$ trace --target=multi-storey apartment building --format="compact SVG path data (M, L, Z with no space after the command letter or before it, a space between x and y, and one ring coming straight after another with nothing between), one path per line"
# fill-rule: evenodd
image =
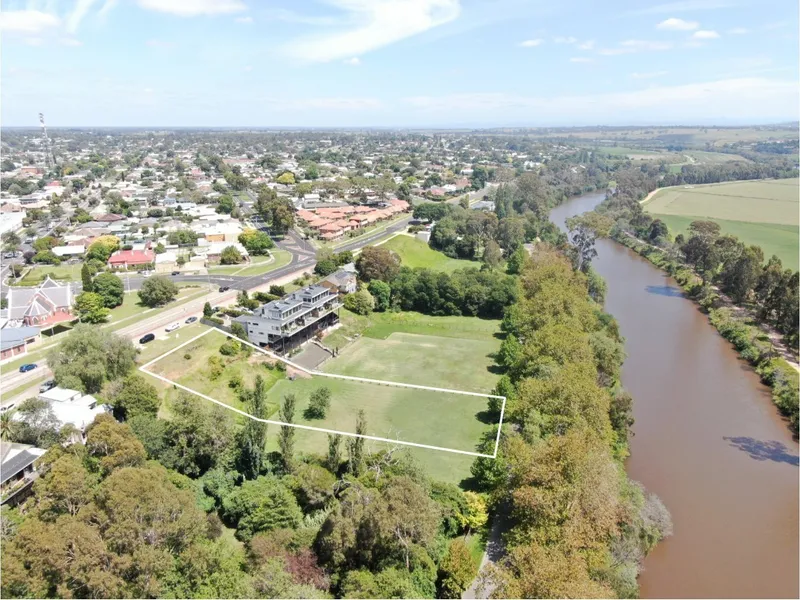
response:
M264 347L269 347L279 352L284 352L311 338L319 331L338 321L337 309L341 306L338 292L322 285L311 285L288 295L279 300L275 300L261 306L251 315L243 315L235 319L244 326L251 343Z

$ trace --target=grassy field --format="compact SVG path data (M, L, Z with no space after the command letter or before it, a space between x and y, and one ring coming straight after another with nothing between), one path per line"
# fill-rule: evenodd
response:
M441 252L431 249L428 244L416 238L404 235L399 235L381 244L382 247L393 251L400 256L403 265L413 268L425 267L434 270L448 272L469 267L480 268L480 263L473 261L450 258Z
M767 259L773 254L778 255L787 267L798 269L798 257L800 189L798 180L770 180L766 181L750 181L669 188L660 191L644 205L645 210L666 223L674 234L685 232L691 221L701 219L713 220L719 223L723 232L735 235L746 244L761 245Z
M82 263L68 265L64 264L56 266L50 265L38 265L31 268L20 281L14 284L22 286L35 286L42 282L49 273L52 279L63 281L80 281L81 275Z
M712 219L719 224L723 233L736 236L746 244L760 246L764 252L766 261L773 255L777 255L781 260L784 266L793 270L798 270L800 263L798 259L800 232L799 226L762 223L751 223L719 219ZM686 234L690 223L698 218L690 216L660 215L653 215L665 222L674 236L680 233Z
M209 273L217 275L224 274L233 274L243 276L251 276L266 273L286 265L291 261L291 254L287 251L279 249L270 250L272 257L258 256L251 257L251 263L243 265L212 266L208 268Z

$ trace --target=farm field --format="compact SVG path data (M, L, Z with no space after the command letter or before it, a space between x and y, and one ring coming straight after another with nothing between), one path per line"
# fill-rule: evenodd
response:
M414 237L403 235L399 235L380 245L397 253L400 257L403 265L412 268L428 268L434 270L448 272L470 267L480 268L480 263L474 261L451 258L442 253L432 249L424 242Z
M798 211L800 207L800 183L796 180L751 181L669 188L660 191L643 206L645 210L665 222L674 234L685 232L690 222L699 219L709 219L719 223L723 232L735 235L747 244L761 245L767 259L773 254L778 255L787 267L798 269Z

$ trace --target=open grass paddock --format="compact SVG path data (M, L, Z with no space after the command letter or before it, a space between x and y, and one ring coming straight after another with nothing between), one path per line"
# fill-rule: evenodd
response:
M426 243L414 237L403 235L398 235L380 245L397 253L401 259L403 266L414 268L427 268L438 271L450 272L469 267L480 268L480 262L450 258L443 253L433 249Z
M742 242L761 246L767 260L773 253L780 257L785 266L796 270L798 266L798 255L800 195L800 182L796 179L749 181L666 188L658 192L644 205L644 209L655 217L663 220L674 234L685 232L692 221L702 219L711 220L719 223L723 232L737 236Z

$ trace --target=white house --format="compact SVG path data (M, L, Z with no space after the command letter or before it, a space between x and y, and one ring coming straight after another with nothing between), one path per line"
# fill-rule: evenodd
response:
M92 395L85 395L80 391L57 387L39 395L39 399L47 401L52 409L55 416L62 424L71 424L84 435L86 429L94 420L97 415L103 414L111 411L111 407L99 403Z

